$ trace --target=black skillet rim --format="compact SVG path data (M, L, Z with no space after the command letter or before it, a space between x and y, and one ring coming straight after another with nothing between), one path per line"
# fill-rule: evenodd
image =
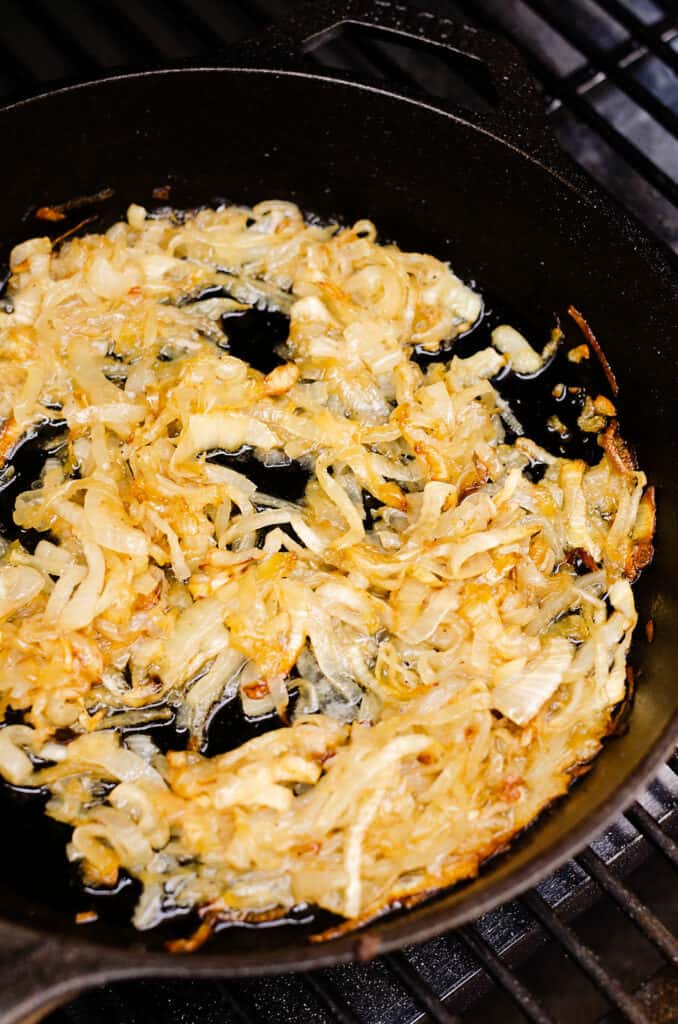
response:
M394 918L378 919L359 930L321 944L291 944L289 949L210 954L184 957L133 946L126 949L47 930L1 917L2 925L16 935L59 943L64 958L84 965L79 979L65 971L63 993L82 987L85 969L88 984L127 977L249 976L315 969L381 954L430 939L474 919L532 887L578 853L626 807L663 764L678 741L678 710L629 776L585 821L556 840L550 847L507 876L487 885L483 891L447 910L445 900L460 891L457 886ZM542 146L532 154L504 132L497 118L471 120L468 110L444 109L413 94L351 79L341 72L317 73L299 69L282 69L278 66L189 64L167 68L153 68L81 81L39 93L0 107L0 116L57 96L123 81L196 73L245 73L304 78L380 95L461 123L518 153L609 219L627 242L639 249L657 273L675 278L678 297L678 280L661 248L652 240L641 224L605 193L561 151L547 147L545 164ZM558 806L544 810L528 830L536 829L546 814L558 813ZM595 760L604 763L604 748Z

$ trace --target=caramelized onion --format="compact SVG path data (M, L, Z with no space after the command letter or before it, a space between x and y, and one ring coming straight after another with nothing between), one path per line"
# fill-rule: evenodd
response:
M508 444L503 422L518 436L526 431L490 382L505 366L528 376L540 370L560 340L558 331L541 354L507 324L494 330L494 345L465 358L442 354L481 316L481 298L437 258L379 244L369 220L345 229L308 222L292 203L270 200L253 207L221 207L173 217L130 206L127 221L55 248L44 238L21 243L13 252L7 312L0 312L0 467L56 406L68 429L68 442L48 456L39 479L13 503L14 525L43 535L33 550L17 540L0 546L0 707L23 712L25 724L0 728L0 774L12 784L49 789L48 813L73 829L68 854L91 884L113 885L124 870L142 882L134 924L152 928L167 910L203 909L204 924L175 951L193 950L224 920L274 920L303 900L358 922L468 876L557 796L598 749L627 690L626 656L637 617L629 582L652 558L654 496L612 418L602 435L599 464L557 458L524 436ZM256 729L277 715L280 726L210 757L203 755L215 709L226 700ZM189 733L186 750L159 751L145 730L171 721ZM252 338L252 363L236 356L247 349L230 318L271 316ZM615 413L611 402L598 397L582 423L594 430ZM423 370L412 357L415 348L442 356ZM600 356L589 327L571 311Z

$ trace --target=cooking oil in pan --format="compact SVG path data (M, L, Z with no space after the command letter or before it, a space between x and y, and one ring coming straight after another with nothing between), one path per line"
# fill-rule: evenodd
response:
M0 856L5 877L12 877L31 900L61 912L95 911L96 922L89 926L101 940L128 926L141 889L139 883L123 873L114 889L104 890L84 886L65 854L70 829L44 815L47 792L26 790L0 782L0 814L11 823ZM574 328L564 325L566 337L557 351L540 372L527 378L506 370L491 382L512 411L505 428L509 444L520 430L554 455L597 462L602 454L595 434L582 432L577 423L586 397L608 391L603 372L594 358L573 364L567 357L568 349L581 341ZM0 474L0 535L33 551L41 535L35 531L21 531L13 521L13 507L19 493L37 484L48 457L64 457L66 423L55 416L36 427L18 443ZM224 349L266 374L285 361L283 353L290 320L281 313L252 309L223 317ZM292 460L268 466L256 458L250 448L235 452L215 451L206 453L206 460L229 466L247 475L262 493L295 503L302 501L311 470ZM213 757L285 723L275 710L254 720L245 714L238 695L215 707L209 721L202 753ZM537 348L548 340L503 303L490 299L479 322L468 333L434 353L415 351L412 356L422 367L457 356L466 357L491 344L491 331L502 322L518 327ZM151 944L159 948L166 939L190 933L199 922L195 912L185 912L170 903L162 910L163 923L153 930ZM312 932L328 927L337 919L325 912L303 904L278 921L266 922L266 926ZM161 751L185 749L189 734L177 728L173 716L169 721L136 729L150 735ZM363 493L366 528L371 529L378 502L367 492ZM249 941L244 934L265 926L243 923L224 925L239 930L238 946ZM537 480L545 467L537 462L526 470ZM293 713L297 693L291 679L289 713ZM226 294L219 288L200 294L200 298ZM116 378L124 382L124 366L116 367ZM21 721L21 713L10 713L7 720Z

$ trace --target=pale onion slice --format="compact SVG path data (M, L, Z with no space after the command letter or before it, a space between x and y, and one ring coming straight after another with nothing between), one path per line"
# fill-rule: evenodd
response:
M23 565L5 565L0 567L0 619L8 617L31 602L45 587L46 580L44 575L36 569Z
M492 343L507 359L512 369L519 374L528 375L534 374L540 370L543 362L541 357L520 332L508 325L500 325L491 332Z
M181 435L172 461L174 465L178 465L200 452L220 449L229 452L236 452L246 445L266 450L274 448L280 444L278 437L263 423L251 416L235 413L216 412L190 415L186 428Z
M87 574L59 615L59 621L64 630L76 630L81 629L89 624L95 616L97 602L103 588L106 571L105 561L101 548L92 542L84 541L83 548L87 564Z
M561 684L572 662L574 651L573 647L566 639L557 637L547 641L540 655L528 666L503 679L491 691L491 705L518 725L524 726L536 715Z
M15 785L30 784L34 769L31 759L25 751L25 747L32 748L35 737L34 730L28 726L18 725L9 725L0 730L0 773L11 783Z
M142 531L126 523L125 509L116 491L94 484L86 489L84 503L84 515L89 537L102 547L123 554L144 557L148 555L149 545L148 540Z

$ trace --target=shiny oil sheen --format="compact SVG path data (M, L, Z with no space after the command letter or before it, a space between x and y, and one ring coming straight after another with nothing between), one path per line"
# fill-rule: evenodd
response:
M15 872L29 864L51 898L75 912L95 909L101 923L115 926L129 923L142 886L124 872L113 891L83 886L77 866L68 864L65 852L70 829L44 815L47 793L16 788L0 781L0 815L18 816L22 826L8 835L6 853ZM576 422L586 396L610 391L595 356L576 365L567 359L567 350L581 341L576 327L566 325L566 334L556 354L538 374L525 378L504 369L492 382L525 428L525 433L555 455L597 462L602 454L595 435L581 433ZM16 540L33 550L41 534L17 529L10 515L18 493L38 484L47 457L65 455L64 420L49 420L38 426L18 444L4 471L9 482L0 491L0 529L6 538ZM265 374L284 361L277 351L288 338L289 318L280 313L255 308L222 317L225 350ZM259 491L292 502L302 501L311 472L294 460L268 467L247 447L236 452L214 451L206 454L207 460L240 471L256 484ZM412 358L424 369L435 362L447 362L454 356L465 358L491 344L491 331L501 323L518 324L537 349L547 343L549 331L540 331L499 301L485 298L484 311L477 324L463 336L441 346L437 352L415 351ZM208 757L219 755L284 724L275 710L256 718L245 715L238 695L213 708L202 751ZM303 906L276 922L243 926L250 929L299 927L306 932L328 927L333 917L317 908ZM168 903L164 922L153 930L157 942L188 934L200 924L197 913L179 910ZM177 729L173 717L169 722L130 729L150 735L161 751L186 749L188 733ZM378 502L365 491L365 526L370 529ZM556 434L546 423L554 411L568 428L567 435ZM559 383L565 384L564 398L555 399L552 390ZM297 693L291 682L289 713L293 712ZM507 443L515 439L515 434L507 428ZM266 531L261 530L258 543L262 545Z
M494 115L440 111L415 99L309 72L291 46L265 42L243 50L229 68L185 69L127 76L63 90L0 111L0 134L12 142L14 159L0 166L0 239L5 248L28 234L25 218L30 209L111 186L116 195L101 207L97 231L120 218L132 200L153 207L152 189L169 181L173 206L191 208L224 198L252 204L267 195L291 200L327 219L338 216L346 223L369 214L385 238L395 238L403 248L449 258L456 273L525 314L535 338L547 338L555 313L574 303L593 326L620 381L622 425L651 481L660 485L657 559L637 589L642 622L651 614L656 630L652 646L639 634L633 659L642 672L628 732L608 744L591 773L504 854L486 865L479 878L395 916L371 923L360 935L343 935L321 946L309 945L301 930L261 929L255 948L235 929L219 936L191 958L169 957L154 934L139 934L123 922L78 926L56 891L36 883L37 859L23 863L0 844L0 926L7 948L30 948L32 968L18 979L16 955L0 973L0 1014L13 1021L77 986L132 974L217 975L308 969L425 940L487 910L539 880L588 842L657 769L675 736L678 590L678 371L674 352L678 329L678 286L662 253L558 152L538 116L526 73L501 44L464 28L429 22L425 31L439 44L474 54L490 66L501 100ZM333 12L304 13L293 32L299 41L347 16L370 17L348 0ZM399 9L379 8L382 22L420 38L421 22ZM22 807L5 809L6 834L22 828ZM178 126L190 126L190 145L179 141Z

